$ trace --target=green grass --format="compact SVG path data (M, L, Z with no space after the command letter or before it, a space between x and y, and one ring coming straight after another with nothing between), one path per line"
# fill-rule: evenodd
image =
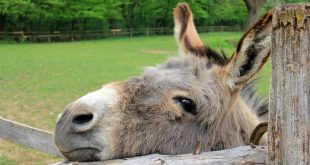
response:
M99 88L107 82L124 80L141 72L144 66L148 66L163 62L168 58L177 54L177 47L175 43L175 39L171 36L157 36L155 37L140 37L111 39L92 41L65 43L32 44L28 43L22 44L0 44L0 116L40 128L52 131L55 125L55 118L69 102L91 91ZM29 164L36 162L39 164L44 164L57 161L55 159L27 148L14 145L0 139L1 144L0 148L1 162L8 162L12 161L18 164L24 163ZM208 33L200 35L204 42L217 50L222 49L229 55L235 50L235 46L242 34L240 33ZM268 91L269 81L269 63L260 74L262 78L259 83L259 93L266 95ZM146 53L145 50L165 50L171 55Z
M15 163L7 158L5 157L0 157L0 165L15 165Z

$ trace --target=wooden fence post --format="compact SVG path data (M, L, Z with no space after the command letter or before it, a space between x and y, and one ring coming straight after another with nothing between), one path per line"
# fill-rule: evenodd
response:
M146 36L149 36L149 28L146 28Z
M130 28L130 37L134 36L133 35L133 28Z
M74 31L71 31L70 36L71 41L74 41Z
M272 38L272 50L271 54L272 62L272 66L270 94L270 104L268 136L268 164L272 165L277 164L288 164L286 165L296 164L301 165L306 164L310 164L310 3L304 4L285 4L275 9L274 12Z
M51 32L49 32L47 33L48 37L48 42L51 42Z

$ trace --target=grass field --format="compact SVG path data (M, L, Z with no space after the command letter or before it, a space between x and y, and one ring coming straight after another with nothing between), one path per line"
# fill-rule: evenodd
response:
M168 58L177 55L177 48L173 36L158 36L154 37L141 37L112 39L66 43L28 44L0 44L0 116L46 130L53 131L57 114L61 112L67 103L89 92L97 89L107 82L124 80L132 76L137 75L143 70L143 66L148 66L163 62ZM0 165L5 164L45 164L59 161L59 159L54 158L36 151L1 140L0 141ZM227 54L231 54L234 50L236 44L242 33L208 33L202 35L203 41L218 50L223 49ZM269 63L260 73L261 78L258 85L260 94L266 95L268 91L269 81Z

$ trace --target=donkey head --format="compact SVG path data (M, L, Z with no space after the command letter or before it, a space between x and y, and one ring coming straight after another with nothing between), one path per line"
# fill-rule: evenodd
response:
M203 151L216 150L247 144L251 131L258 122L256 115L251 111L253 107L247 103L247 99L239 96L245 86L264 64L270 53L270 27L272 15L268 12L253 28L249 29L241 39L236 50L231 59L227 60L223 57L208 47L204 46L199 37L195 28L191 11L187 4L181 3L174 9L175 35L179 48L180 57L168 60L166 63L153 67L146 68L142 75L124 82L112 83L106 85L99 90L88 94L69 104L59 118L55 132L55 143L66 158L77 161L98 160L126 157L155 153L168 154L178 154L192 152L197 142L201 142Z

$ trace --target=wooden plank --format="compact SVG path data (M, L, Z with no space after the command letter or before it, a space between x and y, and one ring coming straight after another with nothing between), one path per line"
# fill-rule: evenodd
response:
M47 153L55 156L62 157L61 153L58 150L54 142L52 133L35 128L22 124L12 121L0 117L0 138L2 138L17 144L19 144L27 146L45 153Z
M277 164L285 164L289 165L294 164L303 165L310 164L310 3L304 4L285 4L275 9L274 12L272 38L272 66L270 94L269 129L268 127L268 164L272 165Z
M57 163L53 165L77 165L75 164L84 165L99 165L103 164L108 165L136 165L140 164L147 165L158 165L189 164L207 164L218 165L222 164L229 165L244 165L257 164L261 165L265 164L266 147L262 146L258 146L255 148L248 146L243 146L230 149L218 151L202 153L198 155L189 154L177 155L167 155L153 154L144 156L122 159L110 160L106 161L96 162L82 162L76 163L78 162Z

